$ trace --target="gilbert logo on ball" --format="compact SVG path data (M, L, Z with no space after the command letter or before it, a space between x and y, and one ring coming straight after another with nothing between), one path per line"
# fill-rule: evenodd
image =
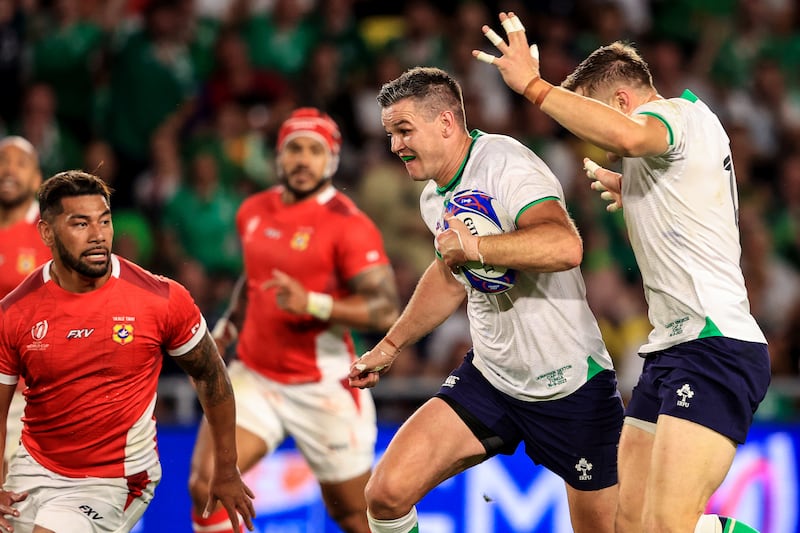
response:
M498 202L491 196L481 191L473 190L458 191L445 206L446 211L462 221L473 235L485 236L503 233L502 224L502 219L507 217ZM460 273L464 280L470 286L481 292L488 293L501 293L511 289L514 285L517 271L498 266L483 265L479 262L470 262L460 267ZM445 221L445 229L449 225Z

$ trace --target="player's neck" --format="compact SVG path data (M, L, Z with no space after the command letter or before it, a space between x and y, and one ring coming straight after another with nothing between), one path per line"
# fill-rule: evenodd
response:
M444 187L448 185L459 172L466 159L469 154L473 138L467 134L462 136L460 134L457 143L457 148L452 151L452 155L445 163L439 176L436 177L435 181L438 187Z
M0 208L0 228L6 228L24 219L29 211L34 200L32 198L16 206L8 208Z
M107 273L103 276L99 278L94 278L85 276L65 266L55 257L53 261L50 265L50 277L61 288L68 292L80 294L89 292L99 289L107 282L111 275L111 270L110 265Z
M289 205L298 203L313 199L317 199L322 195L329 194L330 189L334 186L329 178L320 182L319 187L308 193L302 194L290 189L285 185L284 185L281 197L284 204Z

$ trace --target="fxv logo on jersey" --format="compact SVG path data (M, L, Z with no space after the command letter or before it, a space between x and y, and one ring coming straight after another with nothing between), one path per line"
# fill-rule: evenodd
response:
M85 329L71 329L67 334L66 339L80 339L87 338L96 330L93 328L88 329L84 328Z

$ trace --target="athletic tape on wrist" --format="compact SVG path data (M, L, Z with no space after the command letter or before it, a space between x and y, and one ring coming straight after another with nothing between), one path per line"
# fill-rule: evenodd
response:
M317 292L308 292L308 298L306 310L309 314L320 320L325 321L329 320L332 312L333 304L333 298L331 295Z
M522 93L523 96L534 103L537 107L541 107L544 100L554 86L551 84L543 80L538 75L529 81ZM543 83L546 87L537 90L536 87L539 83Z

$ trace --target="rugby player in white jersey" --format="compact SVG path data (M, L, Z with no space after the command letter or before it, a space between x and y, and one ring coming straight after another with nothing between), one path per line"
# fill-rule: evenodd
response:
M579 266L582 259L582 241L567 213L561 184L539 157L512 137L467 130L461 88L455 79L441 69L416 67L383 86L378 96L382 120L394 153L403 159L411 179L428 182L420 198L422 218L435 236L437 255L418 283L408 305L386 336L351 368L350 384L361 387L373 387L404 347L424 336L459 308L466 297L473 346L461 365L449 375L436 395L416 411L397 432L366 486L368 517L372 533L408 533L418 531L415 504L441 482L497 454L511 454L523 441L527 455L565 480L573 530L578 533L611 533L617 501L616 448L622 423L622 404L612 363L585 297L585 288ZM478 191L474 197L489 195L501 213L502 234L474 236L461 221L445 213L448 202L463 191ZM452 271L474 262L516 269L515 285L503 293L485 293L473 287Z
M728 136L714 113L688 89L678 99L659 96L646 63L632 46L617 42L597 49L557 88L540 78L537 49L529 46L522 23L512 12L499 17L508 37L508 44L486 25L482 31L503 55L499 58L477 50L472 53L478 59L496 65L509 86L577 136L622 159L622 175L612 173L587 160L587 174L597 180L615 209L624 205L626 225L643 280L653 330L640 350L645 364L628 406L619 448L620 492L616 533L645 532L708 533L721 530L732 533L755 531L749 526L726 517L703 515L710 497L724 480L740 443L744 442L756 409L766 393L770 379L770 362L765 337L751 314L740 263L737 189Z

